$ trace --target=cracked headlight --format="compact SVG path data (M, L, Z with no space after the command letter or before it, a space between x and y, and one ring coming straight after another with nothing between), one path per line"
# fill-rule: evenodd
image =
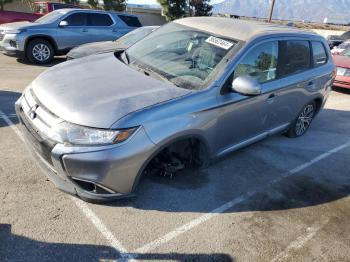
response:
M126 140L136 131L137 127L126 129L116 130L100 129L81 126L73 124L67 122L63 122L54 126L50 131L48 135L49 138L59 143L75 145L103 145L114 144L122 142Z

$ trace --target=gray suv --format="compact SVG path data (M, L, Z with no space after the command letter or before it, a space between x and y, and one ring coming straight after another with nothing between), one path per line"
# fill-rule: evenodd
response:
M136 16L119 13L94 10L74 9L62 9L51 12L32 23L26 22L19 22L0 25L0 50L5 54L12 55L27 59L33 63L43 64L51 62L54 56L66 54L72 48L82 44L93 42L114 40L134 29L141 26L140 22Z
M335 75L335 68L326 40L317 34L292 28L256 22L213 17L182 18L161 27L124 51L94 55L66 62L51 68L35 79L16 103L16 111L22 125L23 133L34 156L48 177L62 190L90 201L104 201L132 195L141 177L156 175L172 177L185 168L205 166L212 160L272 135L282 133L289 137L300 137L307 131L316 115L322 108L329 94Z

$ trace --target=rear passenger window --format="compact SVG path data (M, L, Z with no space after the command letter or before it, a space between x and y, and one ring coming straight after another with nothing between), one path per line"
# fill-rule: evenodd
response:
M313 66L316 67L323 65L327 62L327 54L323 44L321 42L317 42L313 41L312 43L313 57Z
M89 16L89 26L109 26L113 24L113 22L110 16L106 14L90 13Z
M277 40L272 42L269 42L261 44L254 48L247 54L236 68L234 74L234 78L241 76L248 75L256 79L261 83L276 79L276 73L278 57L278 44Z
M119 18L127 25L131 27L140 27L142 26L140 22L137 17L124 15L118 15Z
M80 13L75 13L70 15L66 18L64 20L68 22L68 26L86 26L87 24L87 15L86 13L82 13L78 12Z
M283 75L288 75L306 70L310 68L310 49L309 42L307 41L301 41L298 40L294 41L289 41L283 42L285 46L284 53L284 66L282 70L283 71Z

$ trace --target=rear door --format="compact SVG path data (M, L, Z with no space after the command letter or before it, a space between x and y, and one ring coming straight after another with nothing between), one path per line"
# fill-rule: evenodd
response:
M115 22L109 14L105 13L89 13L88 18L88 34L91 40L90 42L106 41L110 41L114 40L118 38L118 29L114 26Z
M311 66L311 55L310 44L308 40L296 39L290 39L292 40L281 41L279 42L280 50L280 54L279 67L277 71L278 78L280 79L280 85L276 86L269 90L270 94L269 109L269 122L270 130L287 124L293 120L307 100L307 96L305 92L306 85L312 85L312 77L310 76Z
M63 27L59 27L57 32L58 34L57 41L60 49L69 49L82 44L89 42L93 42L89 34L88 27L88 13L84 12L75 12L77 13L70 14L62 20L67 22L69 24Z
M316 68L326 64L328 59L323 46L321 42L314 43L304 39L291 39L280 41L280 54L279 67L277 71L278 78L280 79L280 86L273 87L270 91L269 123L270 129L272 129L287 125L294 120L304 105L314 98L311 96L324 86L331 76L326 76ZM315 51L315 55L313 55L313 48Z

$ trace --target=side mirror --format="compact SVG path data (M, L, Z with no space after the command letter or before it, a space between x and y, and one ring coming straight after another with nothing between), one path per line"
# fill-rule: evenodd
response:
M256 95L260 95L262 92L261 86L259 82L251 76L246 75L244 76L240 76L233 80L232 85L232 90L241 94L245 95L249 95L253 96Z
M63 20L59 23L59 27L64 27L68 26L68 22L64 20Z

